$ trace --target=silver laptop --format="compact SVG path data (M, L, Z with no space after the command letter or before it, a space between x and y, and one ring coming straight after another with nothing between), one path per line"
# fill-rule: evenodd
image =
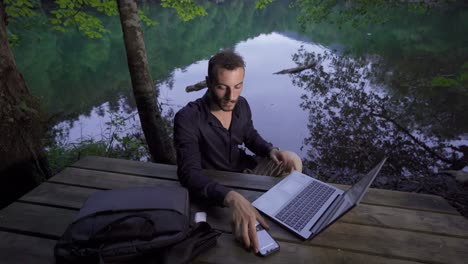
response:
M304 174L295 171L289 175L253 202L253 206L278 222L293 232L305 239L310 239L318 234L344 214L360 202L366 192L387 159L385 157L381 162L374 167L368 174L346 191L337 188L329 184L322 182Z

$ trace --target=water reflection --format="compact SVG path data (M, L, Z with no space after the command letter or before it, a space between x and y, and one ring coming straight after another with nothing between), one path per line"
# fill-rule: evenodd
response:
M248 99L252 109L255 126L265 138L281 148L295 151L304 157L306 153L300 150L304 138L307 134L307 129L305 125L307 120L307 114L299 108L301 90L291 86L289 77L284 75L272 75L280 68L294 67L294 63L289 58L303 43L277 33L271 34L262 34L255 38L240 42L234 47L244 58L247 64L245 80L245 88L242 95ZM186 66L182 69L178 68L169 73L170 77L157 83L160 92L159 101L162 105L164 114L169 116L171 111L177 111L189 102L203 96L205 90L189 93L185 92L185 87L203 79L206 75L208 60L199 60L190 65ZM77 142L83 137L101 138L102 129L109 120L109 111L118 112L127 115L136 110L132 101L123 96L117 103L106 103L92 108L88 115L81 115L77 118L60 123L60 127L65 128L69 126L69 142ZM307 48L320 51L325 49L315 45L306 44ZM127 125L134 125L130 119ZM275 54L284 54L278 58Z
M434 93L442 88L431 73L425 72L417 72L413 66L411 73L407 72L407 68L398 68L395 64L390 67L388 62L374 56L352 57L329 52L319 53L302 48L292 57L298 66L314 65L311 69L291 76L293 84L304 90L301 107L310 114L308 126L310 134L305 140L304 146L307 150L307 158L306 165L312 169L320 176L329 180L335 180L333 172L339 171L343 181L347 175L368 170L383 156L389 157L385 173L394 177L386 178L384 184L396 186L402 179L415 178L425 175L430 175L439 169L459 165L461 153L454 150L455 145L467 144L468 140L459 141L467 131L466 124L468 113L461 110L468 100L468 91L460 87L458 82L442 91L440 95ZM459 64L460 73L457 78L464 78L465 66ZM441 103L448 101L449 96L452 103L437 108ZM401 79L401 75L411 75L411 79ZM403 92L399 88L403 86L409 87Z
M363 65L372 63L372 68L380 70L367 72L374 85L385 88L381 93L405 102L400 110L393 108L389 110L400 114L397 121L419 137L433 134L437 138L452 139L468 131L466 116L466 84L444 87L448 79L466 80L460 65L467 60L468 37L466 33L468 12L464 9L420 14L398 9L380 11L392 17L385 25L365 25L358 27L343 25L340 30L333 24L311 24L302 32L296 20L297 10L287 8L289 0L275 1L265 10L255 10L253 1L232 0L218 5L204 1L209 16L196 19L188 23L182 23L171 10L163 9L158 5L147 4L143 7L149 16L160 23L158 27L144 29L146 44L152 75L160 90L160 101L164 103L163 108L171 108L175 111L189 101L200 97L202 93L186 94L184 88L203 79L206 74L206 60L222 47L233 47L247 59L247 70L245 95L251 104L257 128L265 138L285 149L291 149L306 157L306 152L315 149L310 145L315 137L308 137L307 118L310 112L300 108L302 90L292 86L288 76L278 76L271 73L294 66L290 58L305 41L307 50L320 54L327 50L338 49L341 53L351 49L353 56L360 55L368 56ZM108 121L107 111L130 113L135 112L119 19L106 17L102 20L111 33L98 40L91 40L72 30L64 34L53 32L46 28L35 28L34 35L27 31L22 34L12 23L8 28L17 32L23 37L22 45L14 49L17 62L32 92L41 98L44 107L53 115L59 115L58 121L71 126L69 141L73 142L81 136L100 136L99 125ZM432 79L439 76L445 79L439 79L439 86L432 86ZM433 136L422 140L432 147ZM300 148L304 138L309 139L301 152ZM412 118L400 113L412 113ZM441 149L441 155L446 155L446 150ZM38 35L42 41L35 41ZM431 116L437 116L437 123ZM359 169L360 164L351 168ZM424 85L417 85L422 80Z

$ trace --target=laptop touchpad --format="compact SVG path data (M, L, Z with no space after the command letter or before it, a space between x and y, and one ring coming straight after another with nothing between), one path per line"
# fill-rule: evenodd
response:
M270 214L274 214L300 190L304 185L303 183L294 179L290 178L286 179L278 185L271 189L256 200L253 205L265 213Z
M304 184L301 182L297 181L293 179L289 179L279 186L279 190L286 192L291 195L292 195L296 194L299 190L303 188Z

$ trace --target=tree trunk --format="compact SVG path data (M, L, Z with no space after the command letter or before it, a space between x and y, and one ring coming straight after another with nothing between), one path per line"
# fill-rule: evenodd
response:
M190 92L202 90L202 89L207 88L207 85L205 80L203 81L201 81L193 85L187 86L186 88L186 92Z
M175 164L175 152L163 119L157 101L157 96L150 73L149 69L144 40L137 9L136 1L132 0L118 0L118 5L126 50L128 65L131 77L134 95L142 127L153 161L161 163Z
M44 149L42 145L43 128L40 119L40 109L38 101L31 95L21 74L17 69L13 54L9 47L6 32L7 19L3 0L0 0L0 120L0 208L15 200L21 195L49 177L49 169Z
M316 66L316 63L311 63L311 64L303 66L299 66L294 68L287 69L281 70L283 71L276 72L273 74L292 74L299 73L305 70L313 68Z

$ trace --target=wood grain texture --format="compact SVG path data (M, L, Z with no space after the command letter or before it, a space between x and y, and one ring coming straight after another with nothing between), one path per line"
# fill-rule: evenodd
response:
M441 264L444 258L452 259L455 263L468 255L468 239L449 236L441 233L435 234L429 234L437 220L430 220L431 225L428 232L415 232L415 228L426 229L425 221L416 222L417 216L406 222L409 226L402 226L403 221L392 222L394 226L390 228L384 225L378 225L378 213L374 214L370 213L374 218L366 219L366 212L362 212L354 218L349 217L354 223L339 221L335 223L321 234L311 241L313 245L317 246L357 252L394 258L412 260L434 261ZM44 183L20 200L58 206L80 208L81 205L92 192L97 190L82 187L48 183ZM230 232L230 213L228 208L193 206L192 211L207 211L210 224L214 227L225 232ZM301 244L308 243L303 241L269 220L272 236L284 242ZM259 195L259 192L242 191L246 197L251 198ZM431 219L433 213L419 212L428 214L420 219ZM452 230L451 233L466 232L463 230ZM373 221L373 225L366 225L366 221ZM398 212L388 212L384 214L398 214ZM373 210L372 205L366 211ZM16 224L15 220L9 221ZM359 206L353 210L359 210Z
M260 258L245 250L236 242L231 234L230 217L230 209L196 204L192 204L192 213L199 211L207 211L209 223L215 228L223 232L215 248L198 257L196 263L337 263L464 263L468 256L468 221L451 208L446 201L437 196L371 189L362 203L311 241L303 241L277 224L269 220L270 232L281 244L281 252L267 258ZM91 157L86 157L34 189L9 206L0 211L0 262L11 263L51 263L55 241L72 221L85 200L94 192L99 190L121 188L136 186L150 186L163 184L178 185L175 166ZM277 182L276 178L224 172L208 171L206 173L221 183L234 188L252 201Z
M199 256L196 262L211 263L261 263L265 262L282 264L289 263L294 259L294 263L308 263L312 260L316 263L361 263L364 261L370 261L373 263L386 263L405 264L416 263L414 262L397 258L389 258L361 253L331 248L325 248L320 246L307 244L299 244L281 241L281 251L267 258L261 258L246 250L237 242L231 234L223 233L218 240L218 244L212 249ZM27 233L33 230L42 230L43 234L59 237L76 213L70 210L52 207L48 208L40 205L30 205L22 203L14 203L8 208L9 221L0 222L0 228L13 226L23 232ZM35 263L51 263L53 246L55 245L55 240L45 239L22 234L18 234L8 233L0 231L0 250L0 255L1 259L7 259L10 261L4 263L29 263L33 258ZM49 223L45 217L46 212L49 218L58 218L54 223ZM14 220L26 219L37 224L32 224L27 221L21 221L14 225ZM5 252L12 252L15 254L8 254ZM21 252L28 252L28 254L21 254Z
M457 236L468 237L468 220L459 215L443 214L414 210L403 209L392 207L387 207L365 204L361 204L343 217L341 221L351 223L368 225L391 228ZM178 184L178 182L143 177L139 177L123 174L105 172L74 168L68 168L50 180L56 182L79 185L84 185L97 188L108 189L139 186L149 186L161 184ZM251 202L261 195L261 192L237 189ZM54 186L50 186L51 190L45 190L34 196L40 199L47 198L47 194L61 193L63 190L55 190ZM66 199L60 202L71 202L68 204L60 204L63 206L71 206L79 209L78 203L74 203L73 197L69 197L73 200ZM54 200L58 200L55 195L42 202L47 203L53 203ZM65 187L70 194L77 192L69 187ZM66 197L66 193L57 195L62 197ZM34 201L34 198L27 196L30 201ZM85 191L84 196L90 195Z
M74 219L78 212L78 210L73 210L26 203L15 202L0 211L0 229L7 230L15 230L20 233L34 235L51 238L52 239L57 239L62 235L66 228Z
M460 214L441 197L433 195L421 194L395 191L376 189L370 189L361 202L363 203L404 208L415 210L431 211L458 215ZM176 166L170 165L142 162L90 156L84 158L73 164L73 167L87 169L135 175L156 178L177 180L176 170ZM221 171L205 170L205 173L222 184L234 188L247 188L251 190L266 191L276 184L280 179L271 177L251 175ZM349 186L339 185L334 185L345 190Z
M49 264L54 263L53 253L53 249L56 242L55 240L48 239L0 231L0 263L11 264L27 264L31 263L38 264Z

